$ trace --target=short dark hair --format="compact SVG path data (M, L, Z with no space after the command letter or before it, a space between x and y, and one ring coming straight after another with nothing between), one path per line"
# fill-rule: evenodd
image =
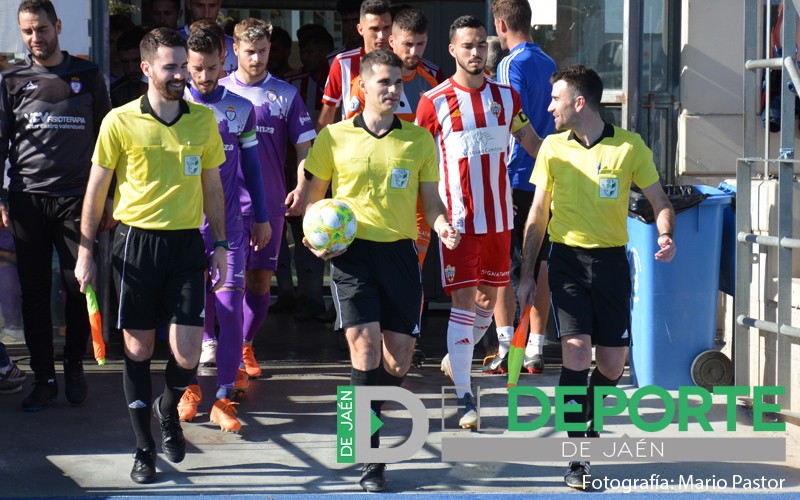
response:
M428 19L420 10L413 8L407 8L401 10L396 13L393 19L393 27L397 28L401 31L409 32L415 34L427 34L428 30Z
M317 24L306 24L297 29L296 33L299 46L316 43L328 47L332 50L334 45L334 39L324 26Z
M485 25L478 19L472 16L468 15L457 17L451 25L449 31L449 39L451 43L457 31L457 30L465 28L472 28L476 29L481 28L486 29Z
M367 14L380 16L387 13L391 14L391 8L390 3L386 0L363 0L360 7L360 18L364 20Z
M270 42L273 28L271 23L258 19L250 17L243 20L235 25L233 35L234 40L237 44L243 41L247 43L254 43L259 39L265 37Z
M143 28L136 27L122 33L116 42L116 47L117 51L126 51L140 48L140 44L143 37L146 32Z
M121 14L116 14L109 17L109 32L112 33L116 32L121 33L128 31L137 27L128 17Z
M281 27L277 26L273 26L272 31L270 38L271 43L276 43L282 44L287 47L291 47L292 43L291 35L288 31Z
M186 41L173 29L163 27L154 29L145 34L140 44L140 55L142 60L152 63L154 59L159 47L166 47L170 48L181 47L187 49Z
M508 27L510 31L517 33L529 33L531 27L532 11L528 0L492 0L492 14L495 19L503 20Z
M492 78L496 78L497 68L502 59L508 54L508 50L503 50L499 38L496 36L488 36L487 39L488 49L488 53L484 69L487 72L492 75Z
M17 16L18 20L21 13L29 13L34 14L43 10L52 24L55 25L58 20L55 8L50 0L25 0L19 5Z
M403 66L403 63L399 56L390 50L381 49L379 50L375 50L365 55L361 62L360 69L360 77L365 80L374 73L373 66L378 65L384 65L392 67L396 67L402 70Z
M201 19L190 24L189 29L190 34L196 30L205 30L211 32L219 37L221 50L224 52L225 48L225 34L223 30L216 21L209 19Z
M594 69L578 64L571 65L553 73L550 80L553 85L558 81L562 80L566 82L571 91L572 97L583 96L589 107L595 110L600 110L603 90L603 84L601 79Z
M218 34L206 28L201 27L190 29L190 34L187 41L187 46L189 50L197 53L208 54L212 54L216 53L222 55L223 53L223 45Z

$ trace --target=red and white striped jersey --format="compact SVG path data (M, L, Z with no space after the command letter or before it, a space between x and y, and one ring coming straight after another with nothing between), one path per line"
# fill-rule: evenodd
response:
M520 96L510 86L487 80L480 89L470 89L460 86L451 78L421 96L415 122L431 132L437 145L440 172L439 193L452 223L466 234L481 234L502 232L513 228L513 213L511 191L506 165L511 134L529 123L521 112Z
M327 57L328 66L330 67L333 63L334 60L336 56L349 50L353 50L354 49L349 49L345 46L343 46L338 48L327 54L326 59Z
M364 48L360 48L338 54L335 58L330 68L328 77L322 99L322 103L334 107L338 106L343 102L345 103L349 102L351 87L354 79L359 75L361 59L365 56ZM344 119L346 112L342 105L342 118Z

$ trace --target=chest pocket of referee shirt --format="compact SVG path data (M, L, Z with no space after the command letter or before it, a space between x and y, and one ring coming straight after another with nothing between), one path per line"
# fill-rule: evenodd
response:
M128 153L128 159L126 177L128 181L134 184L142 185L151 182L157 181L161 170L161 160L162 150L160 146L132 146Z
M199 176L202 170L202 158L203 146L181 146L180 151L180 164L184 176Z

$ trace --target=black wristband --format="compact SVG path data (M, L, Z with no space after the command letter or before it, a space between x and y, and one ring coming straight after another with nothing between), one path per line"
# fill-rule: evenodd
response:
M220 247L221 247L225 249L225 250L229 250L230 246L229 241L225 240L221 240L219 241L215 241L213 245L215 247L213 248Z
M667 236L668 237L671 239L673 238L673 234L669 232L664 232L659 235L659 237L663 236Z

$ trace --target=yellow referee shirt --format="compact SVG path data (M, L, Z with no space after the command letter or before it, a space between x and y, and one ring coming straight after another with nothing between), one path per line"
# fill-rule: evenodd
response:
M130 226L142 229L175 230L199 228L203 221L203 194L200 174L202 170L217 168L225 161L223 144L213 112L202 105L180 101L180 114L172 124L166 124L155 116L146 95L141 98L111 111L103 121L92 159L93 163L115 171L117 184L114 202L114 218Z
M365 128L362 116L358 114L355 118L325 127L320 133L310 151L305 163L305 169L322 180L331 180L333 197L348 203L354 211L357 219L357 238L377 242L390 242L402 239L416 239L416 208L420 182L438 182L439 176L435 145L431 134L426 130L395 117L391 130L381 137L376 137Z
M582 248L602 248L622 246L628 242L626 223L631 182L644 189L660 180L649 149L639 135L611 125L607 123L600 140L588 148L575 138L573 131L549 135L544 141L537 156L531 182L539 188L551 192L551 220L547 229L551 241Z

